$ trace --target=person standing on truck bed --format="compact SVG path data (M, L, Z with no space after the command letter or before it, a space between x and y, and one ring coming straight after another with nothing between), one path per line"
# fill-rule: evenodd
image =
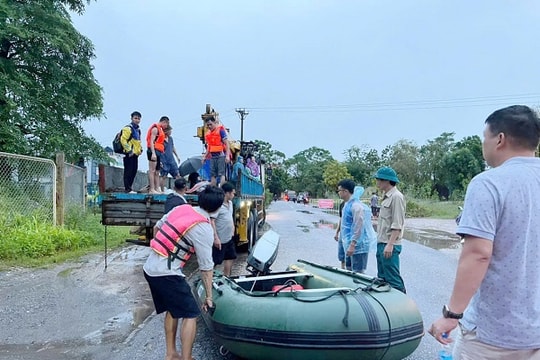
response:
M131 123L122 129L122 133L120 138L120 142L124 150L125 154L123 159L124 171L123 177L125 190L128 193L135 193L132 188L138 169L138 157L142 152L140 123L142 116L140 112L135 111L131 113Z
M197 318L200 314L200 310L183 273L182 269L193 253L197 254L197 261L206 296L202 308L203 312L213 308L212 289L213 268L212 251L214 232L210 222L210 217L219 209L223 202L224 196L222 189L212 186L207 186L198 195L198 208L187 204L176 207L160 219L154 228L154 237L150 242L151 252L143 267L145 277L148 283L152 296L156 313L166 312L164 323L167 360L192 360L192 350L196 335ZM178 352L176 345L178 322L182 318L180 338L181 342L181 356Z
M164 151L160 166L160 185L161 191L165 192L165 183L168 175L170 174L172 178L178 179L180 177L178 164L180 163L180 158L178 154L174 145L174 141L172 135L172 128L169 123L169 126L164 130L165 134Z
M164 147L165 135L164 131L169 125L169 118L166 116L162 116L158 123L152 124L147 133L146 139L147 143L147 155L149 162L149 168L148 172L149 180L149 194L157 194L161 193L160 188L160 179L159 174L161 158L163 157L165 146Z
M223 125L219 124L215 116L212 116L205 119L205 123L208 129L205 135L206 148L206 152L203 159L210 161L210 169L211 185L217 185L217 177L220 177L220 184L223 184L225 181L226 163L230 163L230 151L227 137L227 133Z

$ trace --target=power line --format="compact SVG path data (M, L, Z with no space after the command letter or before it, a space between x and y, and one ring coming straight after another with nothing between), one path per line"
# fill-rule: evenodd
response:
M345 112L368 111L383 111L437 109L446 108L455 108L499 105L502 102L508 103L510 101L531 101L540 102L540 94L534 94L499 95L478 97L460 98L445 99L415 100L392 102L378 102L350 104L320 105L296 106L253 107L250 107L251 110L256 110L260 112L279 112L283 111L292 112Z

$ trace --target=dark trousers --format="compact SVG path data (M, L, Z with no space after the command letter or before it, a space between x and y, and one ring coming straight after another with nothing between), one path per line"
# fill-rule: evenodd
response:
M377 254L376 252L378 275L376 276L383 279L387 282L394 288L404 293L406 293L404 282L400 274L400 263L399 256L402 249L402 245L393 245L393 251L392 255L389 259L384 257L384 249L387 243L378 243L377 246Z
M123 176L125 191L128 192L133 190L132 188L134 180L138 170L138 156L134 155L132 156L126 156L123 158L124 172L124 178Z

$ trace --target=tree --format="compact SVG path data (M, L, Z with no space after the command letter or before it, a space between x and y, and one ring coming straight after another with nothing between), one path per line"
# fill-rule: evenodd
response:
M326 191L326 187L323 178L323 172L326 166L330 161L334 160L328 150L316 147L312 147L298 153L284 162L284 166L290 177L289 180L288 188L297 191L308 191L313 196L322 196Z
M442 182L448 187L450 194L454 191L458 191L463 194L468 184L473 177L485 169L485 162L483 158L481 139L477 136L469 136L456 143L451 152L444 156L442 162Z
M345 158L345 163L348 171L352 177L357 183L367 185L371 182L371 177L380 165L381 161L376 149L368 149L367 145L362 145L361 147L353 146L344 152Z
M332 190L337 188L338 183L343 179L348 179L352 178L352 177L347 168L345 164L334 160L329 162L326 166L324 170L323 176L324 182L328 189Z
M96 159L108 159L101 146L93 137L87 135L82 127L84 121L103 116L101 88L92 74L93 67L89 61L95 57L93 46L90 40L78 33L72 24L68 9L82 15L88 0L12 0L0 2L0 151L12 152L49 158L53 158L56 152L63 151L66 155L66 159L73 162L82 157L92 157Z
M260 140L255 140L254 143L257 144L258 148L257 152L259 157L265 160L266 163L275 166L282 165L286 158L286 155L282 152L272 149L272 145L270 143Z
M411 188L419 184L420 180L419 150L416 144L409 140L402 139L391 146L387 146L383 151L383 165L387 165L391 167L396 171L401 182Z
M448 197L448 189L444 182L445 172L443 164L443 157L454 148L455 143L454 138L455 133L445 132L433 140L428 141L428 143L420 148L420 168L422 171L422 178L424 182L431 183L432 195L436 190L440 198Z

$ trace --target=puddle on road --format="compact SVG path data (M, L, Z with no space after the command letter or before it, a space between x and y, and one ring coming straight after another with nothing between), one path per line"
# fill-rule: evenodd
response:
M329 229L333 230L337 229L337 223L332 222L320 219L318 222L313 222L313 224L315 228L324 229Z
M413 230L409 229L405 229L403 238L410 241L438 250L445 249L456 249L460 247L460 237L454 234L442 231L431 229L420 230L418 229Z

